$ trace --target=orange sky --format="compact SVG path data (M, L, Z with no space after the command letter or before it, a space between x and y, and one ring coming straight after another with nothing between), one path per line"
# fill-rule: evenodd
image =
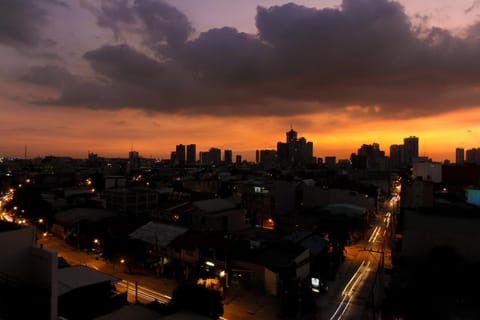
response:
M56 2L25 1L11 3L0 12L0 20L6 22L0 29L0 156L24 157L24 146L28 145L28 157L58 155L86 158L88 150L104 157L126 157L132 147L144 157L168 158L177 144L197 144L197 151L206 151L211 147L228 149L248 160L255 160L255 149L275 149L277 141L285 141L285 133L292 126L300 136L314 142L314 155L318 157L335 156L339 159L346 159L363 144L378 143L388 155L390 144L403 144L403 137L418 136L420 153L437 161L454 160L455 147L480 148L480 69L479 2L468 0L451 1L447 0L362 0L361 5L355 0L299 0L290 4L282 0L192 0L147 0L139 2L87 0L60 5Z
M188 116L149 114L136 110L108 111L75 110L74 116L62 108L40 108L29 110L26 118L21 107L1 108L0 117L4 120L1 130L3 136L15 136L14 140L2 140L0 147L6 155L23 157L24 145L27 144L29 157L49 155L67 155L85 158L89 150L105 157L126 157L132 145L143 157L168 158L171 151L175 150L175 144L197 143L197 151L207 151L211 146L223 149L232 149L234 154L241 154L245 159L254 160L254 149L275 149L277 141L283 141L291 123L299 135L314 143L314 156L321 157L335 155L339 158L347 158L363 144L380 143L380 147L388 154L390 144L403 144L403 138L412 135L419 136L420 155L427 155L437 161L447 159L454 160L455 147L473 148L480 145L480 108L409 120L392 120L352 119L346 114L315 114L307 116L286 117L237 117L223 118L207 116Z

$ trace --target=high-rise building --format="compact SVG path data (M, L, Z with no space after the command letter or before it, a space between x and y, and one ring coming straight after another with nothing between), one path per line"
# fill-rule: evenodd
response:
M352 161L352 166L357 169L385 169L385 152L380 150L380 147L378 143L374 143L370 145L364 144L358 149L357 155L352 155L351 159Z
M210 164L209 161L209 152L203 152L201 151L199 155L200 164L202 165L206 165Z
M134 169L138 169L140 166L140 157L138 152L133 150L129 152L129 156L128 169L130 170Z
M463 148L456 148L456 164L459 165L463 165L464 163L465 157L465 153Z
M475 164L480 164L480 148L473 148L466 151L466 157L465 161L466 163Z
M270 168L274 167L277 160L277 151L275 150L259 150L259 160L258 162L262 164L264 168Z
M187 164L190 165L195 164L196 160L196 144L190 144L188 145L187 146Z
M240 155L236 155L236 164L239 165L242 163L242 156Z
M404 149L405 161L407 165L412 165L414 159L419 157L419 152L419 145L418 147L419 138L415 136L412 136L404 138Z
M220 164L221 160L221 150L217 148L210 148L208 154L209 152L209 157L208 155L209 160L209 164L216 165Z
M402 166L405 161L404 160L404 145L396 145L396 144L390 146L390 165L392 169L398 169Z
M336 169L336 157L334 156L326 156L325 159L325 164L328 170L332 171Z
M292 129L286 133L286 143L278 142L277 145L277 157L279 161L285 165L295 166L309 164L313 164L313 142L307 142L304 137L298 138L297 132Z
M292 129L286 133L286 142L287 144L293 142L297 140L297 132Z
M175 166L180 167L184 167L185 165L186 154L185 152L186 150L185 145L181 144L180 144L176 146L176 153Z
M224 162L227 164L232 164L232 150L224 150Z

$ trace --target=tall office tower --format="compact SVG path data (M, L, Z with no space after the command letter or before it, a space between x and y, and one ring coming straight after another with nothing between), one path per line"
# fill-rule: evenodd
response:
M284 165L297 166L301 166L313 163L313 142L308 142L304 137L298 138L297 132L292 129L286 133L286 143L278 142L277 145L277 157L279 162Z
M306 145L305 153L304 158L305 156L305 161L307 164L311 164L315 163L315 160L313 156L313 142L309 141Z
M325 159L325 164L328 170L331 171L332 171L336 169L336 157L334 156L326 156Z
M459 165L464 165L465 153L463 148L456 148L456 164Z
M199 155L200 164L203 165L208 165L209 163L209 152L205 152L201 151Z
M282 163L288 162L288 145L287 143L279 142L277 144L277 157L281 164Z
M261 150L256 150L256 163L260 163L260 156Z
M186 154L185 152L186 150L185 145L181 144L180 144L176 146L176 157L175 166L180 167L184 167L185 165Z
M196 160L196 144L190 144L188 145L187 146L187 164L190 165L195 164Z
M242 163L242 156L240 155L236 155L236 164L239 165Z
M289 143L297 140L297 132L292 129L286 133L286 141L287 145Z
M380 147L378 143L374 143L370 145L364 144L358 149L357 155L353 154L351 158L352 162L352 166L356 169L385 169L385 152L380 150Z
M404 138L404 147L405 161L407 165L412 165L414 158L418 158L419 152L418 144L419 138L415 136L409 136L411 137Z
M259 163L261 163L262 164L264 168L270 168L274 167L277 160L277 151L275 150L259 150Z
M209 164L216 165L220 164L221 158L221 150L217 148L210 148L209 153Z
M140 159L139 154L137 151L133 151L133 150L129 152L129 161L128 165L129 169L138 169L140 166Z
M475 164L480 164L480 148L473 148L466 151L466 157L465 161L466 163Z
M227 164L232 164L232 150L224 150L224 162Z
M390 148L390 164L392 169L399 169L402 165L404 162L404 145L391 145Z

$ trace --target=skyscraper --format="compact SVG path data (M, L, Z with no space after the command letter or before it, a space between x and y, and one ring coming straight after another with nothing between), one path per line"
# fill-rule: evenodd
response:
M224 162L227 164L232 164L232 150L224 150Z
M292 129L286 133L286 141L287 145L289 143L297 140L297 132Z
M292 129L286 133L286 143L278 142L277 145L277 152L278 160L282 163L286 165L295 166L309 164L313 163L313 142L307 142L304 137L298 138L297 132Z
M196 160L196 144L190 144L188 145L187 146L187 164L190 165L195 164Z
M213 165L217 165L220 164L221 158L221 150L217 148L210 148L208 153L209 153L208 157L209 159L209 163Z
M464 163L465 156L464 149L462 148L456 148L456 164L459 165L463 165Z
M472 164L480 164L480 148L471 148L473 149L468 149L466 152L466 157L465 162Z
M140 159L139 152L132 150L129 153L129 157L128 170L137 169L140 167Z
M175 166L182 167L186 166L185 165L185 160L186 156L185 151L185 145L181 144L176 146L176 153Z
M397 169L401 167L405 161L404 160L404 145L396 145L396 144L390 146L390 165L392 169Z
M419 138L415 136L409 136L411 137L404 138L404 148L405 162L408 164L406 165L410 165L414 162L412 161L419 156L419 149L418 144Z

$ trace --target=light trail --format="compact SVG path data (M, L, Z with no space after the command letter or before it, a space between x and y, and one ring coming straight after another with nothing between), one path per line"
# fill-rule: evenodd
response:
M335 311L330 318L330 320L340 320L344 316L348 309L354 297L355 297L356 289L360 286L361 280L363 280L370 271L369 267L371 262L367 259L363 259L356 271L352 276L345 286L342 292L342 299L339 304ZM368 240L369 245L373 245L382 231L382 226L376 226L373 231ZM388 227L390 220L390 215L391 214L387 213L384 222Z
M137 285L137 297L150 302L156 301L162 303L168 303L171 301L172 297L168 295L160 293L142 286ZM130 282L123 280L117 284L126 289L131 294L135 297L135 283ZM221 315L218 319L223 320L229 320Z
M364 276L369 270L370 261L363 260L359 267L355 273L346 285L342 293L343 298L342 299L332 316L331 315L330 320L338 320L342 318L346 312L351 302L355 295L355 291L359 285L360 281L364 278Z
M141 298L147 301L152 301L150 302L157 301L162 303L166 303L170 302L171 298L170 296L166 295L144 287L142 286L137 285L137 289L135 289L135 283L129 282L125 280L123 280L117 284L129 291L127 292L133 295L137 294L137 298Z

